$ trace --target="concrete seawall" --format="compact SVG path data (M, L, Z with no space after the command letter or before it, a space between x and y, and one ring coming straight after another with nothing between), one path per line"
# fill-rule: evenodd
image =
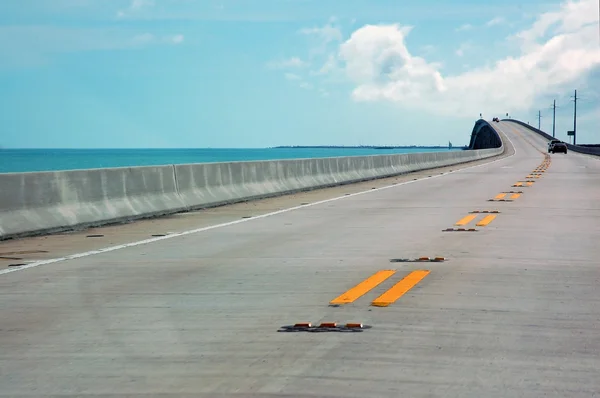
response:
M410 172L463 163L500 155L505 151L503 147L489 149L408 154L269 161L214 163L46 172L0 174L0 239L47 233L125 221L248 200L392 176Z

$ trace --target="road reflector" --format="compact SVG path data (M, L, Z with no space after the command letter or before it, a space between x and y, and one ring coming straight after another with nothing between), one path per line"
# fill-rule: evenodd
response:
M398 258L394 259L390 259L390 262L396 263L405 262L423 262L427 261L432 262L436 262L445 261L445 257L434 257L436 258L432 259L429 257L420 257L422 258L412 259L402 259Z
M319 326L319 328L335 328L337 327L337 323L333 322L324 322L326 323L321 323Z
M340 332L363 332L364 330L372 328L372 326L359 323L347 323L344 325L339 325L333 322L325 322L327 323L322 323L318 326L314 326L310 323L298 323L294 325L282 326L277 332L311 332L315 333Z
M294 327L297 328L308 328L312 327L312 325L309 321L308 323L298 323L294 324Z
M363 324L361 323L348 323L344 326L347 328L351 329L358 328L362 329L363 328Z

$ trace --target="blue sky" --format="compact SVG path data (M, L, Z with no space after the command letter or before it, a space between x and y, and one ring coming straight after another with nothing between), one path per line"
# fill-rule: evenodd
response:
M0 146L8 148L221 147L262 147L278 145L444 145L450 140L456 145L466 144L480 111L486 119L510 112L512 116L537 125L537 110L542 109L542 128L551 130L553 98L557 100L557 130L560 139L572 125L572 90L578 88L578 142L600 142L600 52L597 0L571 1L524 1L356 0L7 0L0 2Z

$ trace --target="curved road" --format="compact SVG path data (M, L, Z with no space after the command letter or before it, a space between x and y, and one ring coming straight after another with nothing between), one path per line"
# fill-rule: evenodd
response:
M589 397L600 393L600 262L600 160L574 153L546 155L546 140L511 122L493 124L514 144L514 155L483 165L340 198L143 245L47 264L0 275L0 396L23 396L289 397ZM362 329L284 332L280 327L303 322L361 323L371 327ZM422 257L445 257L443 262L393 262L389 259L416 259Z

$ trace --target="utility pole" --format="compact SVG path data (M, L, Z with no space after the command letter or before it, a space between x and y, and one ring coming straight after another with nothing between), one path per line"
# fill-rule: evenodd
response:
M539 110L538 113L538 130L541 130L541 110Z
M575 90L574 103L574 120L573 139L573 145L576 145L576 128L577 102L577 90Z
M556 104L556 100L554 100L553 105L553 126L552 133L553 139L555 136L555 118Z

